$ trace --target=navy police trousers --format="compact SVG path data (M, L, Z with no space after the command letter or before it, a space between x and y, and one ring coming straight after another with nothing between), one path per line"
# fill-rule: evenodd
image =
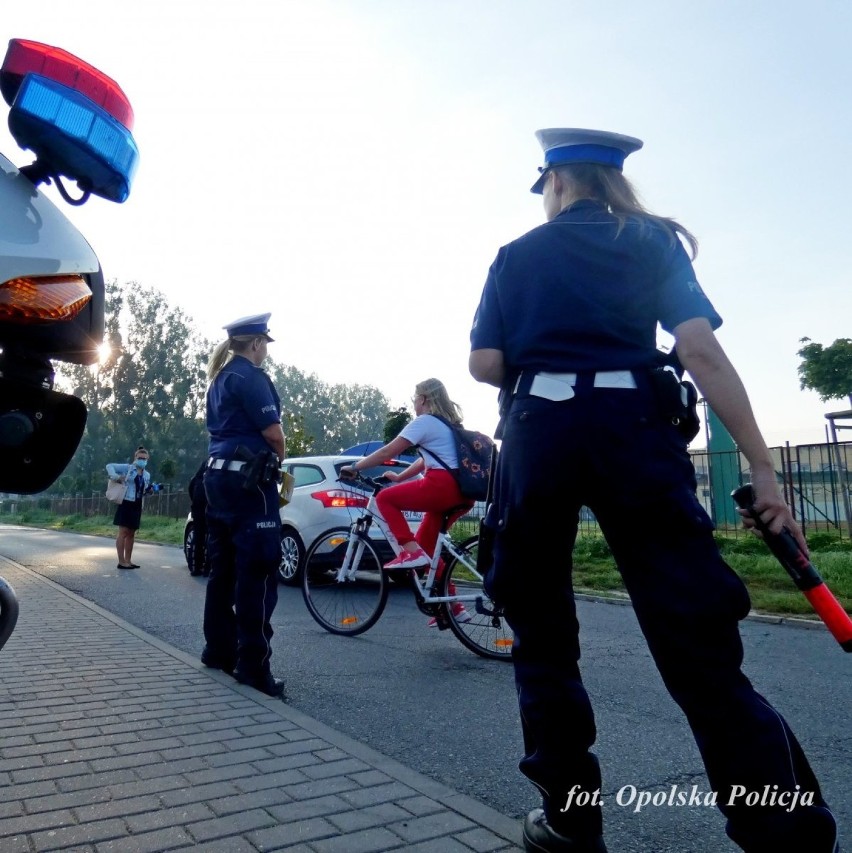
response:
M210 569L204 612L204 633L208 655L213 659L235 666L237 671L251 678L268 672L273 631L270 622L277 600L277 570L280 560L280 523L278 496L275 484L244 491L242 473L207 469L204 480L208 504L207 514L208 536L207 544Z
M494 598L502 604L515 635L513 657L525 752L519 768L541 790L547 819L558 832L579 837L601 833L602 810L594 801L576 806L576 792L601 790L601 774L591 748L596 738L594 714L580 675L578 629L572 586L571 558L580 507L592 509L613 553L654 660L671 695L686 714L732 840L749 853L833 852L837 828L803 751L783 717L752 686L740 669L744 654L737 623L749 612L749 598L743 583L721 558L712 536L713 524L695 497L695 475L682 437L658 416L650 390L640 383L639 389L577 388L575 398L559 403L535 397L515 398L507 417L495 485L495 501L487 521L496 529L494 567L487 583ZM762 792L767 785L770 791L809 792L813 803L789 810L771 805L746 805L735 791ZM563 812L570 790L575 789L575 805Z

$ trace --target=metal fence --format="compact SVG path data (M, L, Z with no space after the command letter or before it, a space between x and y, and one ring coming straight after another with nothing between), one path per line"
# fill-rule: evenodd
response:
M850 468L852 461L852 442L792 446L788 445L771 449L779 482L795 516L806 532L828 531L848 539L852 527L852 502ZM699 499L719 529L732 532L740 528L740 520L730 496L734 489L751 479L746 459L739 452L709 453L704 449L691 452L697 478ZM116 508L100 492L87 495L0 496L0 518L35 508L47 510L58 516L112 516ZM145 497L145 514L177 519L186 518L190 507L189 497L184 489L175 490L167 483L162 492ZM584 508L581 513L581 531L596 532L597 526L593 514ZM483 505L477 504L468 517L476 519L482 516Z
M102 492L93 492L88 495L79 494L71 495L58 495L44 494L32 496L0 496L0 520L6 515L15 515L34 509L46 510L59 517L72 516L88 517L99 516L113 516L117 506L106 499ZM187 518L190 507L190 498L185 490L174 491L166 483L162 491L145 497L143 517L148 515L177 519Z

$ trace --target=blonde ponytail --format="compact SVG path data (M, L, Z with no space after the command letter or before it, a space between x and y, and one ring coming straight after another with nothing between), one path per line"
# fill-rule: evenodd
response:
M208 361L207 370L207 379L211 383L229 360L231 356L230 351L230 338L216 346L211 355Z

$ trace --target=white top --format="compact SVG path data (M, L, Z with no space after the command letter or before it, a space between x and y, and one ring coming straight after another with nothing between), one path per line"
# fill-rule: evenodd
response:
M458 468L459 464L452 429L437 418L428 414L424 414L417 417L402 429L399 435L411 442L424 448L437 456L450 468ZM444 469L442 465L428 453L421 454L427 469L432 468Z

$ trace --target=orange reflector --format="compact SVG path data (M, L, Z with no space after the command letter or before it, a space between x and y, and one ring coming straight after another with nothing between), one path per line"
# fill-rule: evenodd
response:
M353 616L348 617L344 617L341 621L341 625L349 625L354 624L358 622L358 618Z
M495 646L500 647L511 647L514 642L510 639L496 639L495 642Z
M24 324L52 321L66 321L74 318L92 298L92 292L82 277L75 275L17 278L0 285L0 322L8 322Z

